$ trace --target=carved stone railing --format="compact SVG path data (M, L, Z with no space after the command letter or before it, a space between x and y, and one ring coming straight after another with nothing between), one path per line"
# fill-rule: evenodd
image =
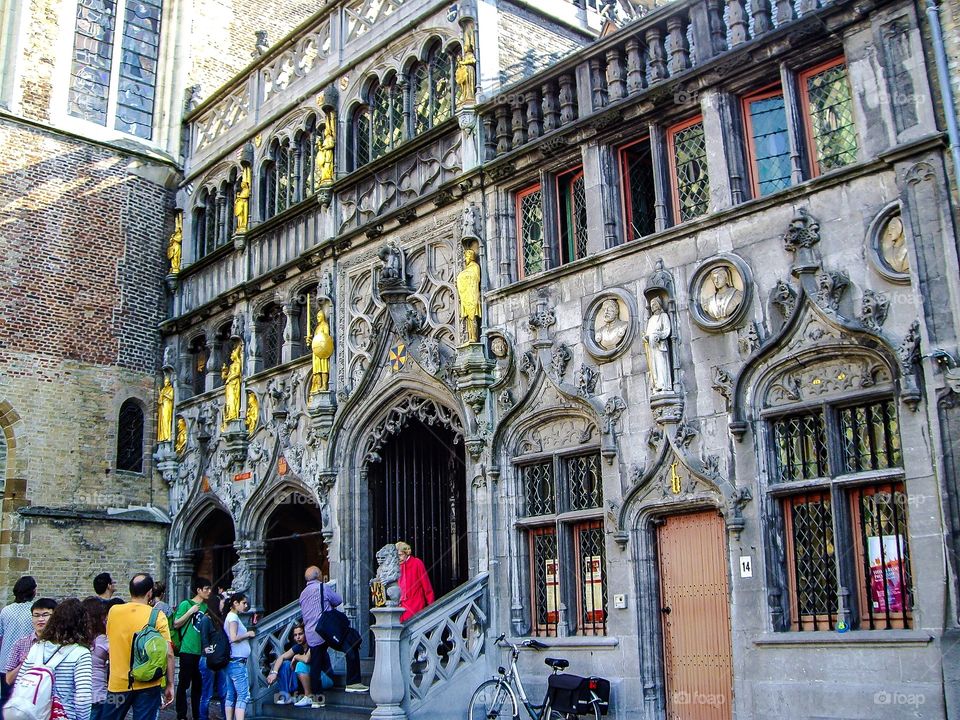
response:
M775 7L767 0L680 0L666 4L628 25L621 31L579 53L556 68L500 91L492 100L478 108L484 129L484 160L489 161L512 152L541 137L629 98L645 94L765 34L786 26L830 4L833 0L774 0ZM684 97L689 93L681 87L673 89L674 94ZM735 71L735 62L731 60L730 72Z
M402 675L405 685L403 708L408 712L415 711L428 697L450 683L458 674L478 663L483 655L488 606L488 575L483 573L448 594L419 613L404 625L400 637L400 667L396 670Z
M293 627L300 618L300 609L298 601L294 601L280 610L265 617L257 624L255 637L251 641L251 655L247 666L251 692L251 699L254 715L258 716L262 715L263 706L272 702L274 690L266 681L271 659L284 652L285 646Z

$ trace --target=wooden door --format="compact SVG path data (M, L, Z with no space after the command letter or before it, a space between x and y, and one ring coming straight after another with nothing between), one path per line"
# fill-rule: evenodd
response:
M658 529L658 542L667 716L672 720L727 720L731 717L732 693L731 646L725 529L722 517L715 511L670 516Z

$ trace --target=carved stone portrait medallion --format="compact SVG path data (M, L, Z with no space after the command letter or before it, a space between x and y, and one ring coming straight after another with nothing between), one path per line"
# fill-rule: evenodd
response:
M632 295L620 289L613 289L606 291L592 300L585 313L583 324L583 339L588 352L598 360L609 360L622 353L633 339L636 325L636 304Z
M751 292L751 279L749 269L739 257L731 255L720 255L705 262L695 271L690 288L690 303L691 311L697 324L707 330L721 330L737 324L745 315Z
M868 255L877 271L888 280L899 283L909 283L910 274L909 253L899 203L895 202L885 207L874 219L867 233Z

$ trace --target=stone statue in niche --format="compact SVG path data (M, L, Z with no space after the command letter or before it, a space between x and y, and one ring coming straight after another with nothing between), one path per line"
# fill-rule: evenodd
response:
M481 319L480 284L480 266L476 259L476 253L472 250L466 249L464 253L464 268L457 276L456 283L460 306L460 316L464 319L467 339L467 343L477 343L479 338L479 328Z
M243 362L243 343L239 340L235 345L231 353L229 362L224 364L221 371L221 377L224 382L225 393L224 398L224 422L223 429L226 429L227 423L240 418L242 370Z
M174 390L169 375L166 375L158 397L158 415L157 438L157 442L170 442L172 438L173 426Z
M672 329L670 319L663 306L663 299L655 296L650 301L650 316L647 322L644 336L650 379L652 393L670 391L673 387L670 354L670 348Z
M462 238L472 238L477 237L477 207L472 203L463 209L462 222Z
M735 270L728 265L724 264L714 267L709 274L709 279L705 280L701 286L700 299L701 307L705 315L714 320L720 321L725 320L733 315L741 305L743 301L743 280Z
M334 351L334 343L331 335L329 323L323 309L319 309L316 316L316 329L310 342L312 355L312 374L309 395L313 396L321 392L326 392L329 388L329 361Z
M247 397L247 406L244 420L246 429L248 434L252 434L256 430L259 423L259 402L256 395L252 392L248 392Z
M182 261L182 213L178 211L175 216L175 228L169 239L167 250L167 257L170 262L169 274L176 275L180 273Z
M393 282L401 282L405 279L402 276L402 257L398 248L392 244L382 246L377 255L383 263L380 276L382 280Z
M241 170L240 185L234 203L234 213L236 220L236 233L243 233L248 230L249 218L249 203L251 195L251 168L247 165L242 165Z
M909 272L910 268L904 229L901 217L898 213L890 218L884 225L879 238L879 250L881 258L888 267L895 272L905 274Z
M621 319L622 313L621 302L616 298L611 297L604 300L594 320L594 337L597 345L606 350L613 350L619 346L626 335L629 328L629 321Z
M335 174L334 169L336 141L336 113L331 111L327 113L324 126L324 130L321 151L318 157L319 171L319 180L321 184L329 184L333 183Z
M177 454L182 456L187 446L188 438L188 430L186 422L183 417L178 417L176 420L176 430L174 446L175 451Z

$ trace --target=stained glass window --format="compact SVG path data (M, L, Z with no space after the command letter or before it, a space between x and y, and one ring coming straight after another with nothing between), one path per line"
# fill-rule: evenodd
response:
M621 169L623 180L627 219L627 238L631 240L655 233L655 205L656 201L651 148L649 139L644 139L621 150Z
M112 124L115 129L146 139L152 139L158 67L162 6L161 0L78 0L75 26L70 88L68 96L68 114L105 126L112 112L114 118ZM119 53L115 53L117 17L122 17L122 23Z
M745 104L752 164L751 168L755 195L760 197L791 186L791 175L790 150L783 92L779 89L746 99Z
M544 219L543 215L541 186L539 184L519 194L517 200L517 213L518 235L522 276L527 276L545 270L545 260L543 242Z
M143 468L144 413L139 404L133 399L127 399L121 406L119 414L117 430L117 469L132 472L141 473Z
M679 223L705 215L709 207L709 179L707 165L705 137L703 122L699 119L694 122L682 125L670 131L672 163L675 175L674 180L676 209Z
M801 80L805 103L809 118L813 156L813 174L818 175L850 164L856 161L858 145L846 64L841 60L829 66L809 71L801 76Z

